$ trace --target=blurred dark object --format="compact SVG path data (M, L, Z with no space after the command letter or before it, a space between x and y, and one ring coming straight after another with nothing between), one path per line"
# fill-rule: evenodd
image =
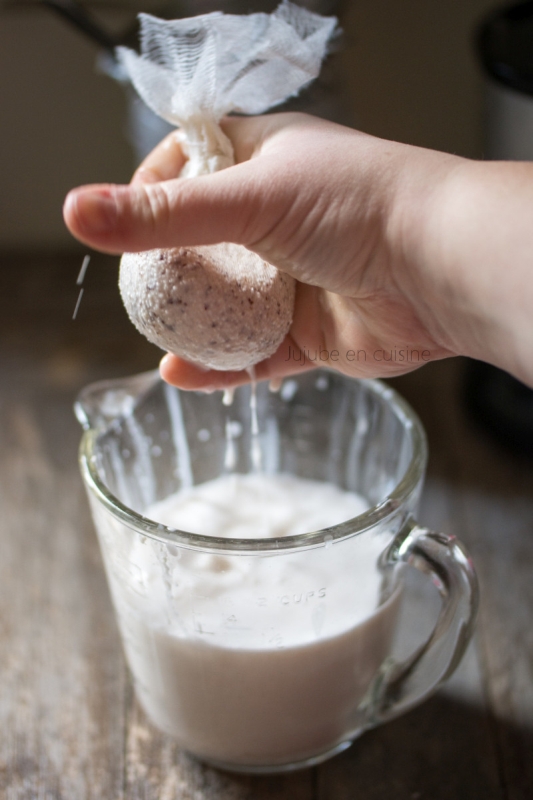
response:
M483 128L485 157L489 159L514 160L533 160L533 1L529 1L497 8L483 19L476 32L477 51L484 73L484 121ZM470 417L503 446L517 454L533 457L533 391L505 372L485 363L472 361L467 366L464 381L464 398Z
M41 0L42 4L56 13L71 24L99 46L106 50L112 55L116 46L123 43L129 37L125 36L116 37L107 32L104 27L93 18L86 9L74 0Z
M479 54L486 72L503 85L533 96L533 3L529 0L516 5L500 7L484 19L478 31L478 44Z
M464 399L468 415L472 421L485 431L504 448L516 454L533 458L533 391L504 371L483 362L471 361L467 364L463 385Z
M533 3L529 0L515 5L499 7L483 19L476 32L477 51L485 74L484 95L485 105L484 134L484 147L485 157L491 159L533 160Z

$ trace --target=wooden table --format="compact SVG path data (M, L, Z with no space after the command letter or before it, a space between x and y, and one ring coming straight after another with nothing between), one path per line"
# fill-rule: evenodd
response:
M460 361L434 364L394 382L419 413L427 429L431 454L428 479L420 516L425 523L459 535L471 550L481 579L482 604L476 641L451 682L428 702L394 722L366 734L351 749L322 766L288 776L265 778L232 776L201 765L152 728L136 704L121 649L96 540L76 463L80 431L71 411L77 389L92 380L130 374L155 366L160 355L135 332L122 311L116 287L116 260L95 256L89 267L77 319L71 320L79 289L75 284L83 253L70 257L4 258L0 269L0 722L0 797L10 800L142 800L474 800L524 800L533 796L533 468L500 451L466 421L459 399Z

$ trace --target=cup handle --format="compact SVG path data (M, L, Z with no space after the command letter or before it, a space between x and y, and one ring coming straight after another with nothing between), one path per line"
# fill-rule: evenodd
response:
M409 518L404 526L384 555L382 565L386 568L392 568L402 562L410 565L430 576L442 599L442 606L437 622L428 640L403 662L387 659L372 687L369 699L367 720L370 727L389 721L421 702L436 690L440 684L450 676L458 665L471 638L479 601L478 583L472 562L464 546L457 538L420 527L413 518Z

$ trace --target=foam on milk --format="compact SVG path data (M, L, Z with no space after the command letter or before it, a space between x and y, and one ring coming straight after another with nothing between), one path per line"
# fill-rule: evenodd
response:
M142 705L155 723L176 738L184 748L208 760L236 766L271 765L300 761L332 749L356 728L358 708L382 662L389 654L399 606L399 591L379 607L382 579L376 563L385 544L380 536L365 535L303 552L274 552L266 556L200 552L136 536L132 538L127 581L113 588L128 657ZM359 515L369 506L363 498L328 484L281 474L232 474L183 490L145 510L145 516L172 528L224 538L282 537L322 529Z

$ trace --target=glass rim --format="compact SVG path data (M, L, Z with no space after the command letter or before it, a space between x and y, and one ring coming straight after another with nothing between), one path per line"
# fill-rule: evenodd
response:
M85 431L81 440L79 454L80 469L86 486L103 506L124 524L135 532L166 544L205 551L273 554L288 550L301 550L320 546L357 535L372 528L393 516L402 506L418 485L423 476L427 460L427 440L421 421L408 403L391 387L376 379L354 379L336 372L337 377L349 382L358 381L391 406L410 434L413 447L410 461L402 477L391 491L377 503L361 514L332 526L291 536L268 538L229 538L193 533L172 528L156 522L131 509L119 500L108 488L98 474L94 450L101 429L90 429ZM299 376L289 376L297 380Z

